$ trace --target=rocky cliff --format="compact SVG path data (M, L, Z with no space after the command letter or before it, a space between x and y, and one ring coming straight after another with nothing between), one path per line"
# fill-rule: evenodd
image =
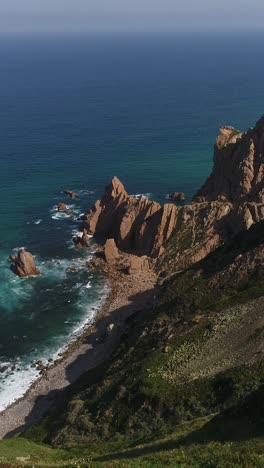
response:
M154 263L159 274L158 283L151 292L152 301L145 303L145 293L132 294L129 298L136 308L123 324L116 346L103 364L89 371L71 387L62 406L28 437L60 447L85 447L89 457L97 443L101 454L106 452L102 444L111 445L115 461L130 461L133 452L137 458L134 464L138 466L140 452L146 458L148 453L150 466L156 465L152 454L160 450L166 458L159 466L168 465L168 449L173 448L171 464L175 466L175 446L182 450L191 442L190 436L182 438L183 423L191 422L194 437L202 437L197 425L201 418L210 418L217 413L221 416L204 433L204 442L226 440L233 457L236 441L241 442L241 452L237 458L228 461L223 454L223 445L210 444L208 463L201 454L201 446L193 464L185 457L181 466L241 466L245 460L245 435L251 444L248 452L252 453L255 439L258 458L246 462L246 466L260 466L264 456L263 422L264 342L264 229L262 197L262 135L264 131L262 119L253 130L243 134L229 127L222 128L216 142L214 167L211 175L190 204L178 207L172 204L161 205L143 198L138 200L128 195L120 180L114 178L102 197L85 217L84 229L105 241L104 257L107 263L121 261L122 249L135 253L139 252L141 256L125 255L131 260L127 269L134 284L138 275L143 283L145 271ZM219 463L212 460L212 451L217 447L220 451ZM178 446L171 439L172 430L179 434ZM157 443L157 433L170 438ZM111 457L100 457L96 461L110 461ZM141 448L145 438L148 445L147 450ZM124 447L129 447L129 453L124 458ZM160 258L151 261L145 254ZM117 312L123 314L125 309L118 307ZM226 410L230 415L226 421Z
M248 202L263 203L264 197L264 117L262 117L253 129L249 129L245 134L231 127L224 127L220 129L220 133L216 140L214 154L214 164L212 173L195 197L197 201L205 200L209 201L214 200L228 200L235 204Z
M183 268L200 260L228 239L236 235L241 231L249 229L252 225L264 219L264 117L257 122L255 129L251 129L246 133L242 133L232 127L222 127L215 143L213 171L210 176L195 196L192 203L179 207L171 203L162 205L144 197L137 199L129 195L118 178L114 177L102 197L85 216L84 228L98 240L114 239L119 249L127 252L155 257L159 257L164 254L179 268Z
M139 255L145 255L158 256L164 244L170 237L176 223L178 208L172 204L166 204L162 206L157 203L142 196L139 200L128 194L123 185L117 177L114 177L111 182L106 188L102 199L97 201L91 210L85 217L84 227L90 233L94 235L97 240L105 240L113 237L119 249L129 252L137 253Z

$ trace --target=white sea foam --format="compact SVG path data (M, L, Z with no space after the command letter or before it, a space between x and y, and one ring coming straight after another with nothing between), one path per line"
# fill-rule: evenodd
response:
M13 372L7 371L4 376L6 378L2 381L0 381L0 411L2 411L17 400L23 396L31 385L38 378L39 374L38 370L27 365L25 368ZM9 389L12 388L12 391Z
M40 378L40 371L34 367L31 367L31 362L23 367L17 361L16 369L12 370L14 363L0 361L1 367L7 364L8 368L3 374L4 380L0 380L0 412L2 411L17 400L23 397L33 383ZM47 348L42 355L37 355L31 356L31 361L40 359L46 367L53 364L47 361L51 358L53 362L60 358L62 354L66 351L70 344L80 336L87 325L93 322L100 307L104 303L109 292L109 286L105 284L100 299L96 300L87 307L87 299L85 295L81 296L77 308L84 309L86 313L84 318L77 327L73 329L67 342L62 346L53 346L53 350ZM70 323L70 321L65 321L65 323ZM10 392L10 388L12 388L12 392Z
M149 199L151 197L151 193L143 193L139 194L135 194L131 195L133 197L138 200L141 198L144 198Z
M68 218L71 218L77 221L80 215L80 209L74 204L70 204L65 206L67 211L59 211L57 207L57 205L54 205L50 211L52 219L57 220L64 220Z
M39 220L34 221L34 224L38 225L39 224L42 222L42 219L37 219Z
M53 218L51 219L57 220L61 220L65 219L70 218L71 215L64 212L58 211L54 213L53 213L51 217Z

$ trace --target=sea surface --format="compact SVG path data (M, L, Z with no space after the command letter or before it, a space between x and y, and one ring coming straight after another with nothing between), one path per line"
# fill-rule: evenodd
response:
M115 175L119 176L131 194L147 193L163 202L171 191L184 191L189 200L210 172L212 164L213 145L219 126L228 124L246 131L264 112L264 67L263 56L264 34L174 33L152 34L103 34L56 36L1 35L0 40L0 342L0 411L25 392L38 373L31 365L35 360L54 358L96 313L105 296L107 286L104 279L92 273L83 266L91 251L80 252L74 249L71 240L73 232L79 229L78 217L100 196L106 183ZM33 253L42 274L37 278L20 279L10 271L8 256L22 246ZM66 202L73 213L70 217L57 213L54 207L60 200ZM81 196L78 200L66 200L59 192L64 189L77 190ZM76 271L68 271L73 265Z

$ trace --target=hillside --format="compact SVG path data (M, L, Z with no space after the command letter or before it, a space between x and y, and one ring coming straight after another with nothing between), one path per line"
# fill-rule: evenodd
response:
M191 204L182 206L171 204L162 206L147 199L136 200L128 194L119 180L114 178L104 195L84 217L84 230L94 234L100 244L111 238L111 244L133 257L132 261L142 272L146 266L146 255L158 275L158 283L148 307L138 310L125 320L117 346L104 363L86 373L68 389L66 401L62 403L38 425L33 426L20 438L0 443L2 450L17 444L48 444L54 448L53 455L61 453L60 463L46 466L64 466L63 456L73 457L82 466L95 466L102 463L106 466L234 466L264 466L263 388L264 384L264 214L262 201L264 122L262 118L253 130L243 134L229 127L224 127L216 141L213 171L207 182L198 192ZM103 268L112 274L121 262L112 258L109 265L101 251L92 263L94 268Z

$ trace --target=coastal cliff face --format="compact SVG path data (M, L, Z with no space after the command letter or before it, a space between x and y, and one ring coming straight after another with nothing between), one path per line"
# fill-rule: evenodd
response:
M213 171L205 183L195 195L192 203L180 207L170 202L162 205L143 196L138 199L128 194L121 181L115 176L106 188L102 199L97 201L90 211L84 216L83 233L73 238L76 248L85 248L89 246L89 232L98 240L105 242L112 238L119 250L139 256L148 256L159 259L159 266L165 275L169 269L179 270L186 268L200 261L239 232L250 229L251 226L264 220L264 117L259 120L254 128L243 134L232 127L222 127L215 143ZM20 276L34 275L39 273L30 254L22 251L17 257L12 259L14 272ZM64 210L67 206L59 203L58 210Z
M55 447L86 447L92 454L97 446L100 461L112 460L110 455L103 457L111 441L114 457L124 457L124 447L130 447L126 461L131 455L131 447L135 448L137 466L144 437L147 442L147 450L142 451L145 462L152 441L153 451L166 449L166 458L171 442L158 444L157 437L175 433L183 441L180 450L187 444L201 442L210 455L208 463L194 461L194 466L211 466L216 441L227 441L234 455L235 442L242 441L243 448L238 447L238 459L228 458L223 462L223 445L221 444L219 459L213 466L240 466L244 456L245 442L249 441L251 449L254 438L258 438L257 453L264 453L263 423L264 367L264 227L262 197L262 139L264 124L262 119L254 129L242 134L229 127L222 128L216 141L214 164L212 174L190 204L179 206L172 204L161 205L145 198L138 200L128 194L120 181L115 176L105 193L85 217L83 234L91 233L106 244L98 257L103 263L105 270L119 277L142 285L146 280L146 272L155 266L159 281L152 283L146 306L145 293L127 294L136 311L124 321L116 347L103 363L86 373L70 390L62 407L26 435L36 441L48 442ZM187 437L182 439L182 422L190 426ZM206 419L202 430L196 430L202 419ZM260 466L248 458L247 466ZM176 458L174 449L171 460L174 467ZM167 465L167 458L155 467ZM148 460L153 466L153 452ZM191 465L186 457L183 466ZM99 342L106 339L103 334Z
M182 206L177 206L171 203L161 205L142 196L139 200L128 194L124 186L118 178L114 177L106 189L102 199L97 201L91 210L85 215L84 228L98 240L103 241L113 238L120 250L138 255L145 255L157 258L164 258L164 269L168 268L168 263L179 269L187 267L204 258L227 240L264 219L264 117L257 122L255 127L244 134L231 127L225 127L221 128L215 144L213 172L195 196L192 203Z
M237 130L231 127L224 127L220 129L220 133L216 140L214 155L214 164L212 173L205 183L195 196L193 200L205 200L209 201L214 200L227 200L235 204L249 202L264 203L264 116L256 124L254 128L249 130L244 134Z
M173 231L177 218L178 208L172 204L166 204L163 206L156 202L143 197L138 200L128 194L123 185L117 177L114 177L109 186L107 186L102 199L97 201L89 213L85 216L84 227L99 240L114 239L119 249L139 255L159 256L163 245L170 237Z

